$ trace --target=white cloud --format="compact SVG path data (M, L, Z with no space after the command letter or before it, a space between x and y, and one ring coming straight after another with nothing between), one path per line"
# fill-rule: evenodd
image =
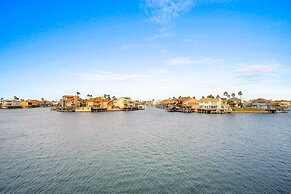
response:
M277 72L279 69L280 65L276 63L271 63L273 64L264 64L254 65L244 64L237 66L234 72L235 78L235 79L239 81L240 84L261 84L274 83L278 83L279 81L279 76L278 78L279 73Z
M231 0L141 0L141 7L145 13L149 16L149 21L161 25L167 25L171 23L175 18L179 18L182 14L188 12L194 5L204 3L230 3L233 1Z
M150 72L151 74L156 75L164 75L169 73L168 69L164 68L158 68L156 69L152 69Z
M174 18L178 18L183 12L187 12L193 5L193 0L143 0L141 4L142 7L145 12L145 13L149 15L149 20L154 23L156 23L162 25L168 24L172 22Z
M208 64L206 65L216 64L222 61L218 59L206 58L195 60L185 57L176 57L178 58L174 58L166 61L166 64L174 66L175 65L204 65Z
M73 73L69 75L75 76L82 80L94 81L95 80L107 80L124 81L136 81L141 80L147 77L146 75L136 74L120 74L111 72L107 72L97 71L99 72L89 73L84 72L82 73Z
M259 73L270 72L275 70L280 66L277 64L272 64L270 65L247 65L243 67L240 68L239 71L245 73Z
M140 48L148 45L144 44L123 44L121 47L121 49L125 49Z
M145 40L155 40L159 39L166 38L174 36L174 34L169 32L165 32L163 33L159 33L155 35L151 36L145 38Z
M184 39L183 42L185 43L189 43L193 42L193 39L189 38L188 39Z

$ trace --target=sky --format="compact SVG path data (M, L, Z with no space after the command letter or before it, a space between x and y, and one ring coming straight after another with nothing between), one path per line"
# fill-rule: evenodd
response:
M225 91L236 94L242 90L244 99L251 99L261 97L269 99L286 99L291 100L291 2L287 0L130 0L79 0L73 1L65 0L61 1L53 0L29 0L25 1L11 0L0 0L0 97L9 98L15 96L26 99L59 99L65 94L75 94L78 90L84 98L89 94L96 96L104 94L110 94L118 97L126 95L139 100L159 99L182 96L193 96L197 98L211 94L222 96Z

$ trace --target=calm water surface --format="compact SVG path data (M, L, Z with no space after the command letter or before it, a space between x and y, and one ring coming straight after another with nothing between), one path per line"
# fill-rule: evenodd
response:
M0 110L0 193L33 193L37 192L56 193L74 193L78 192L95 193L291 193L291 114L240 114L218 115L171 113L149 107L146 111L133 112L77 113L66 113L54 112L45 108L35 109Z

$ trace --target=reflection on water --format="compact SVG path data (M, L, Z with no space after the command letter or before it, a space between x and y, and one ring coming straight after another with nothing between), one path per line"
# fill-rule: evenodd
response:
M262 193L291 192L291 114L240 114L218 115L170 113L158 109L148 108L144 111L132 112L76 113L65 113L55 112L45 109L0 110L0 191L5 193L24 192L30 193L39 192L60 193L85 192L126 193L130 192L137 193L206 193Z

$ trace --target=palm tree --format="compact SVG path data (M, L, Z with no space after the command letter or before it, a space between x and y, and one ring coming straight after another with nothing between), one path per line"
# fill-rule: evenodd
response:
M41 97L41 101L44 101L44 99L45 98Z
M87 94L87 98L91 98L92 96L93 95Z
M217 95L216 98L220 98L220 95Z
M1 98L1 102L3 99L4 98Z
M233 99L235 97L235 93L233 93L231 95Z
M226 97L229 95L227 91L226 91L222 94Z
M242 91L239 91L238 94L240 97L240 99L243 94Z
M242 91L239 91L238 94L240 97L241 104L240 102L241 105L241 109L242 107L242 95L243 95Z
M81 95L80 94L80 92L76 92L77 96Z
M202 96L202 99L206 97Z
M228 94L227 97L228 98L232 97Z
M14 100L18 100L20 99L16 96L14 96Z

